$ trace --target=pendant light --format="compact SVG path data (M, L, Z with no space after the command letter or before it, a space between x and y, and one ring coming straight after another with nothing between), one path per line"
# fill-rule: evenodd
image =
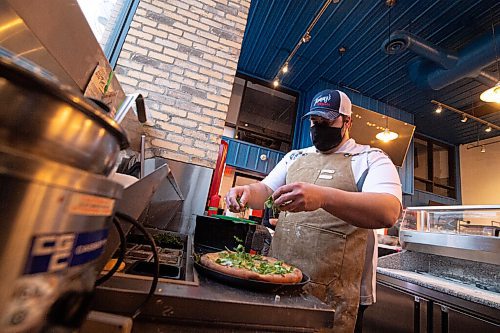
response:
M492 19L492 30L493 40L495 51L498 80L494 87L489 88L480 95L480 99L485 102L491 102L500 103L500 74L498 58L498 54L496 42L495 30L494 25Z
M386 120L385 129L381 132L377 133L375 137L379 140L383 142L389 142L398 138L400 136L395 132L393 132L389 130L389 128L388 124L389 118L386 111L386 115L384 116ZM390 17L392 7L395 3L395 1L386 1L387 6L389 6L388 15L388 34L390 37L391 23L391 15ZM387 56L387 80L389 76L390 59L388 53ZM387 101L386 100L386 109L388 105Z
M386 121L386 125L384 130L383 131L376 134L376 138L384 142L388 142L396 139L399 137L398 133L390 131L389 129L388 122L389 117L387 116L385 116Z

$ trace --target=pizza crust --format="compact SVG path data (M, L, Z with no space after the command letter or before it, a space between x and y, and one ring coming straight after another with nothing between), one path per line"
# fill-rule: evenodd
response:
M213 253L208 253L201 256L200 260L202 265L213 270L229 275L244 279L257 280L267 282L285 284L294 284L300 282L302 279L302 272L297 268L293 267L293 271L291 273L287 273L283 275L279 274L261 274L247 269L222 265L215 262L217 261L220 252ZM271 264L277 261L277 259L269 257L262 256L262 258ZM288 268L293 266L283 263L283 267Z

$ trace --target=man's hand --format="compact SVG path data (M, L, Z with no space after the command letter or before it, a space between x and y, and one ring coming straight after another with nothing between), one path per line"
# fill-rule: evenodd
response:
M274 203L280 210L294 212L313 211L323 207L324 197L321 185L320 186L308 183L299 182L297 183L288 184L278 188L273 194Z
M225 198L227 206L230 211L234 213L238 213L244 211L250 196L250 188L247 186L236 186L238 187L231 188Z
M278 218L269 218L269 223L274 226L276 226L278 222Z

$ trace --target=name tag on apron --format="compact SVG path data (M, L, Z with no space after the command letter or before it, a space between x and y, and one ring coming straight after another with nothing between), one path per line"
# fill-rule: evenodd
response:
M318 178L321 179L329 180L333 179L333 175L335 172L335 170L329 169L322 169Z

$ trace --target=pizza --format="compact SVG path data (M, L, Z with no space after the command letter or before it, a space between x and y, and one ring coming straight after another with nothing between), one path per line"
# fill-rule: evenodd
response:
M212 253L208 253L201 256L200 261L202 265L213 270L229 275L240 278L274 283L287 284L294 284L302 281L302 272L298 269L274 258L263 256L258 254L254 255L245 252L243 247L240 243L234 252L229 250Z

